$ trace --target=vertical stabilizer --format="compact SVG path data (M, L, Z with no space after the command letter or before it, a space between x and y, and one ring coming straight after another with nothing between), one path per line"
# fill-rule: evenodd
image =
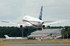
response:
M9 38L9 36L7 35L3 35L7 38Z
M39 19L42 20L42 18L43 6L41 6L41 9Z

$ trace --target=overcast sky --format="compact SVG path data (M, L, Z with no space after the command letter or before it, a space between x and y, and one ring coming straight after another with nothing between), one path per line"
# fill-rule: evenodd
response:
M70 0L0 0L0 20L6 20L16 22L21 22L23 17L27 15L32 16L38 18L40 13L40 9L42 5L43 7L43 20L47 21L48 20L53 21L57 20L70 19Z

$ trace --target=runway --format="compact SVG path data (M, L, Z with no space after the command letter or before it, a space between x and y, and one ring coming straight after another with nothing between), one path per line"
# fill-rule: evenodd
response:
M44 44L9 44L6 46L39 46L50 45L70 45L70 43L46 43Z

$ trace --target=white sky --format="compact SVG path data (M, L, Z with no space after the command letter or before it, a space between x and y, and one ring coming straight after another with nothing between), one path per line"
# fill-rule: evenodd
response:
M0 0L0 20L6 20L20 23L21 21L22 23L22 18L26 15L32 16L38 18L40 11L41 6L43 6L43 20L47 21L50 20L50 21L61 20L65 19L66 21L66 19L69 20L70 18L70 0ZM0 25L2 24L1 22ZM68 23L69 23L69 22L68 21Z

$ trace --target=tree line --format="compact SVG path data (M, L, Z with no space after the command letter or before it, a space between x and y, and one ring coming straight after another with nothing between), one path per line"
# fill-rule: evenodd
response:
M23 33L23 37L27 37L27 36L31 34L29 33L36 31L38 29L36 27L28 26L26 27L21 27L23 28L19 27L21 28L15 27L0 27L0 38L4 38L4 35L7 35L11 37L22 37L22 31Z
M21 28L15 27L0 27L0 38L4 38L4 35L7 35L11 37L22 37L22 31L23 33L23 37L27 37L28 36L33 32L37 30L39 30L35 27L31 26L27 26L25 27L19 27ZM62 34L62 38L70 38L70 26L64 26L66 27L62 27L61 34ZM60 26L59 28L61 28ZM57 27L56 26L56 28L57 28Z

